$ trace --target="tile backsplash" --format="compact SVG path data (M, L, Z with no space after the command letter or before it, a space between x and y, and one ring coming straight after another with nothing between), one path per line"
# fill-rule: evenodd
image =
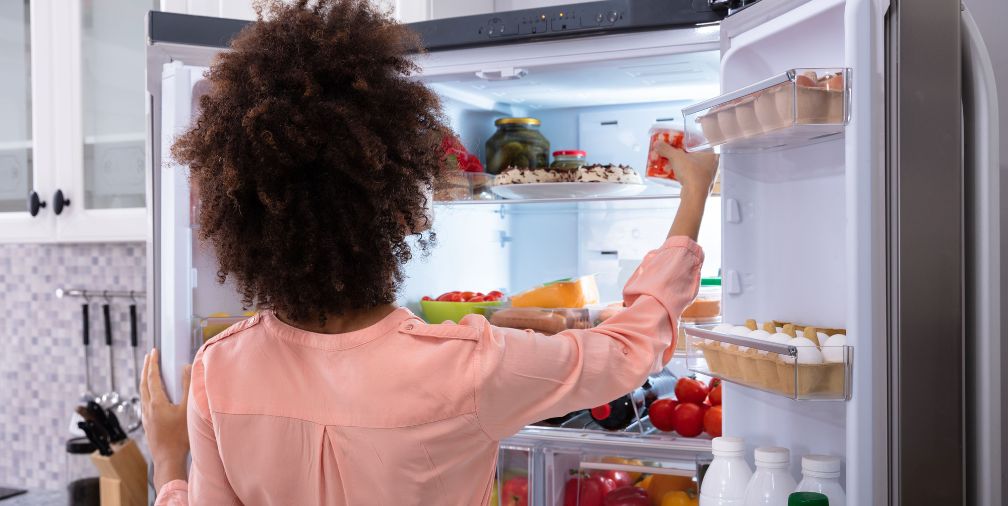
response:
M103 290L146 290L145 249L143 243L79 245L0 244L0 486L40 489L59 489L65 486L66 457L64 448L73 407L82 393L85 379L80 298L56 298L55 291L59 287ZM122 396L137 396L129 337L129 299L112 299L111 310L115 380L116 389ZM100 300L91 299L90 308L90 365L92 390L100 394L109 388L109 365ZM141 297L138 301L139 330L138 363L142 367L143 353L151 347L151 338L145 332L145 301Z

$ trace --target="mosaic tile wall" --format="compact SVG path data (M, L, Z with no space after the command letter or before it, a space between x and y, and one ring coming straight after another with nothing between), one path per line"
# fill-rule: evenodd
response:
M146 281L144 244L0 245L0 485L34 489L63 489L66 460L64 449L72 408L82 392L85 377L82 339L81 298L55 298L55 290L59 287L144 291ZM123 395L136 395L129 337L128 299L113 299L111 310L116 389ZM108 352L104 342L104 327L100 300L92 300L90 310L91 348L91 388L98 393L108 390ZM141 298L138 305L140 341L137 353L141 368L144 350L150 349L151 341L145 330L145 307Z

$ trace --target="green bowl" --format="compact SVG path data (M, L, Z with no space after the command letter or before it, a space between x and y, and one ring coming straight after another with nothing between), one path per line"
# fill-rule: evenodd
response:
M450 320L457 323L466 315L471 314L484 314L483 308L490 306L498 306L502 303L499 301L485 302L454 302L432 301L421 301L420 303L425 319L428 323L437 324Z

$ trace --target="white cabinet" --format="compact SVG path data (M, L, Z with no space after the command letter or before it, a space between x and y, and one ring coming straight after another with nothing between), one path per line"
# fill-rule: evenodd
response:
M158 7L158 1L116 0L14 0L0 3L0 67L12 78L0 81L0 109L14 113L0 115L0 242L23 242L143 241L148 235L146 203L147 177L145 158L146 133L144 80L145 58L145 13ZM38 203L34 217L30 211L33 191Z

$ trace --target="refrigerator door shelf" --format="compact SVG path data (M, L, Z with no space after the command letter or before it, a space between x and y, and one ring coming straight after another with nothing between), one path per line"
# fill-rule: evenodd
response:
M685 146L689 152L716 148L722 153L764 151L805 145L835 139L842 135L849 119L850 69L839 68L793 69L747 87L684 108Z
M711 326L685 327L687 347L687 363L690 370L751 388L799 400L851 400L851 366L853 351L852 346L818 346L813 349L713 331Z

